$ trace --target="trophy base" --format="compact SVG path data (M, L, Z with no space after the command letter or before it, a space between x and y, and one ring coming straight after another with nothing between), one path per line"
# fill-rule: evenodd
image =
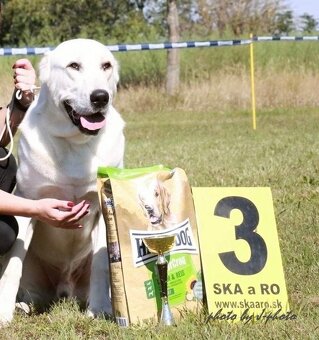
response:
M160 323L161 324L165 326L175 326L175 323L172 312L171 311L169 305L167 301L163 301L162 308Z

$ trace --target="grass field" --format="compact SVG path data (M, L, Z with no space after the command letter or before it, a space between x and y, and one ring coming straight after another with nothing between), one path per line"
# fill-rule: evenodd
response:
M249 112L207 113L177 112L149 112L123 115L127 122L126 133L127 140L126 167L136 167L161 163L173 167L178 166L185 169L193 186L262 186L271 187L272 192L287 286L291 309L299 317L294 321L274 321L267 324L241 325L230 325L223 323L212 322L205 324L205 315L187 315L176 328L159 331L154 323L122 329L108 321L98 320L88 320L80 313L75 305L65 302L54 307L50 313L31 317L17 316L10 327L0 331L0 337L4 339L50 338L59 339L101 339L105 338L142 339L146 338L163 339L233 338L242 339L257 336L276 339L288 338L295 339L318 339L319 303L318 285L319 261L317 250L319 244L317 208L318 204L319 142L318 138L319 114L317 109L299 110L290 110L264 111L259 113L257 131L252 130Z
M125 167L136 167L152 165L161 163L171 167L181 167L186 171L192 186L253 186L270 187L272 191L277 225L290 306L298 318L293 321L275 321L245 325L241 323L233 325L222 322L205 322L207 315L204 310L197 314L187 314L175 328L158 328L155 322L131 326L126 329L120 329L114 323L104 320L88 320L73 302L62 302L54 306L49 313L28 317L17 315L10 327L0 330L1 339L153 339L250 339L256 337L270 339L319 339L319 287L318 283L319 265L318 247L319 243L318 218L319 192L319 105L317 93L318 76L311 70L306 72L260 72L257 78L257 130L252 130L249 93L249 79L245 73L231 72L225 75L225 80L212 76L210 82L184 85L178 97L167 99L161 90L143 87L122 89L116 99L116 104L127 123L125 132L127 141L125 161Z

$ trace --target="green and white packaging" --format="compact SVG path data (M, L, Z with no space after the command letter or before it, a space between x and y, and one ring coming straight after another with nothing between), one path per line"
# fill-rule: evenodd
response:
M124 326L153 318L159 319L161 308L160 290L156 273L155 263L157 256L149 252L143 242L144 237L175 234L175 246L166 256L168 263L168 294L170 307L177 321L185 310L195 311L202 306L203 292L195 213L191 189L185 172L181 168L169 169L159 165L152 167L132 169L123 169L102 167L98 168L98 185L101 207L106 225L110 268L111 292L114 316L120 326Z

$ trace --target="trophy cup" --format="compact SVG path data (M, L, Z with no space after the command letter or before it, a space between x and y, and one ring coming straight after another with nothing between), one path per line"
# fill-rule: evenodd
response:
M175 242L175 235L162 235L160 236L152 236L143 238L144 243L150 252L158 255L156 263L157 272L159 280L160 288L160 294L162 305L161 315L160 319L160 323L166 326L170 326L175 324L172 313L170 309L168 301L167 286L167 273L168 263L163 253L170 251L173 247Z

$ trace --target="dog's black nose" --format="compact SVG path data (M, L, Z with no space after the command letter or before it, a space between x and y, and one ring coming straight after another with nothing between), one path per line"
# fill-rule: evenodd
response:
M92 104L95 108L102 108L106 106L108 104L109 100L109 95L107 91L101 89L97 89L92 92L90 96L90 100Z

